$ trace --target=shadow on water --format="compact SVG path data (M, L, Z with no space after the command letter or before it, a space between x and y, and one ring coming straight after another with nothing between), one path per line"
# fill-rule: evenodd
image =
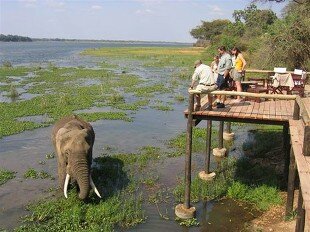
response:
M103 157L98 157L94 159L94 165L92 168L92 176L100 193L104 198L100 200L105 200L115 194L121 190L125 189L129 183L129 179L126 172L123 170L124 164L122 160L112 157L107 156Z

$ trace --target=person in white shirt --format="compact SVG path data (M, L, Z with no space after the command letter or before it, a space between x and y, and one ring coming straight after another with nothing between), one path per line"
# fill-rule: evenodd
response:
M217 89L217 84L216 86L215 82L211 68L207 65L203 64L201 60L197 60L196 62L195 60L194 66L195 70L192 76L192 81L190 87L192 90L195 86L195 90L201 91L203 93L207 93L208 95L208 100L209 104L206 109L207 110L212 110L212 97L209 93ZM196 105L194 110L196 111L200 110L201 106L201 99L200 94L196 94L198 95L195 95Z

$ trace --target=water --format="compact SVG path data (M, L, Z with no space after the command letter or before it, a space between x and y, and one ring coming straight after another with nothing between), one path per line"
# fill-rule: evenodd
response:
M30 168L46 171L56 177L56 159L46 159L46 155L53 151L50 139L51 126L45 128L41 128L6 137L0 140L0 168L4 168L17 171L16 177L0 187L0 228L15 228L20 222L19 217L26 214L25 205L36 200L52 196L55 192L48 192L49 188L57 189L57 179L31 180L23 178L23 174ZM100 120L92 123L96 134L96 139L94 147L94 157L98 156L103 153L108 153L112 151L104 149L108 146L115 152L133 153L143 146L155 146L165 148L165 142L186 129L186 122L183 113L187 103L172 103L173 111L160 111L147 107L130 114L134 122ZM81 51L87 48L122 46L146 46L146 44L129 44L58 42L35 42L31 43L0 43L0 61L8 60L14 65L34 65L52 62L61 66L82 66L96 67L97 62L102 59L78 55ZM193 228L189 231L220 229L239 228L243 222L237 220L239 216L248 220L252 218L241 208L231 201L224 201L219 203L210 201L206 207L201 203L197 205L199 213L198 218L201 222L208 221L199 228ZM155 205L146 205L148 219L146 223L138 226L131 231L179 231L188 231L188 229L179 226L174 220L173 201L168 206L169 221L161 219ZM144 79L165 83L166 77L177 70L170 68L156 68L144 67L137 61L131 61L109 60L119 67L112 71L120 72L125 68L127 72L140 76ZM179 157L166 160L157 168L161 184L170 187L175 185L177 176L184 174L184 157ZM50 119L44 115L26 117L18 119L44 123ZM243 141L247 136L246 128L237 132L236 148L240 147ZM166 103L173 100L171 94L162 94L156 98ZM198 166L203 164L204 157L200 154L194 161ZM83 111L92 112L106 110L101 108L94 107ZM186 87L179 87L176 91L186 96ZM95 85L94 81L89 79L83 85ZM231 154L239 156L241 151L237 149ZM233 209L231 213L224 213L225 209ZM234 224L227 219L233 217ZM216 227L216 223L221 225L223 227ZM16 82L20 81L20 78L16 77ZM27 89L22 93L27 95ZM215 161L210 167L214 167ZM43 160L45 164L41 165Z
M162 46L191 46L191 44L181 43L162 43L140 42L73 42L69 41L65 42L59 41L37 41L35 42L0 42L0 64L5 61L9 61L14 65L40 65L45 63L50 62L59 66L92 66L96 64L96 59L93 57L84 56L80 56L79 53L84 50L89 48L112 47L127 47Z

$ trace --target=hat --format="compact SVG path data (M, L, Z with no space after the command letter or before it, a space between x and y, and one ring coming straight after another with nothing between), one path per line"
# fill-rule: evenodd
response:
M194 68L196 68L196 66L202 64L202 61L200 60L196 60L194 63Z

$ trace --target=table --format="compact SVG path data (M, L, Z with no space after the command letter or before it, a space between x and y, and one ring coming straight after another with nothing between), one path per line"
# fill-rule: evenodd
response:
M271 85L268 85L269 91L270 89L271 94L283 94L283 90L287 92L293 89L294 85L294 82L291 74L289 73L275 73L275 75L274 76L270 76L270 79Z

